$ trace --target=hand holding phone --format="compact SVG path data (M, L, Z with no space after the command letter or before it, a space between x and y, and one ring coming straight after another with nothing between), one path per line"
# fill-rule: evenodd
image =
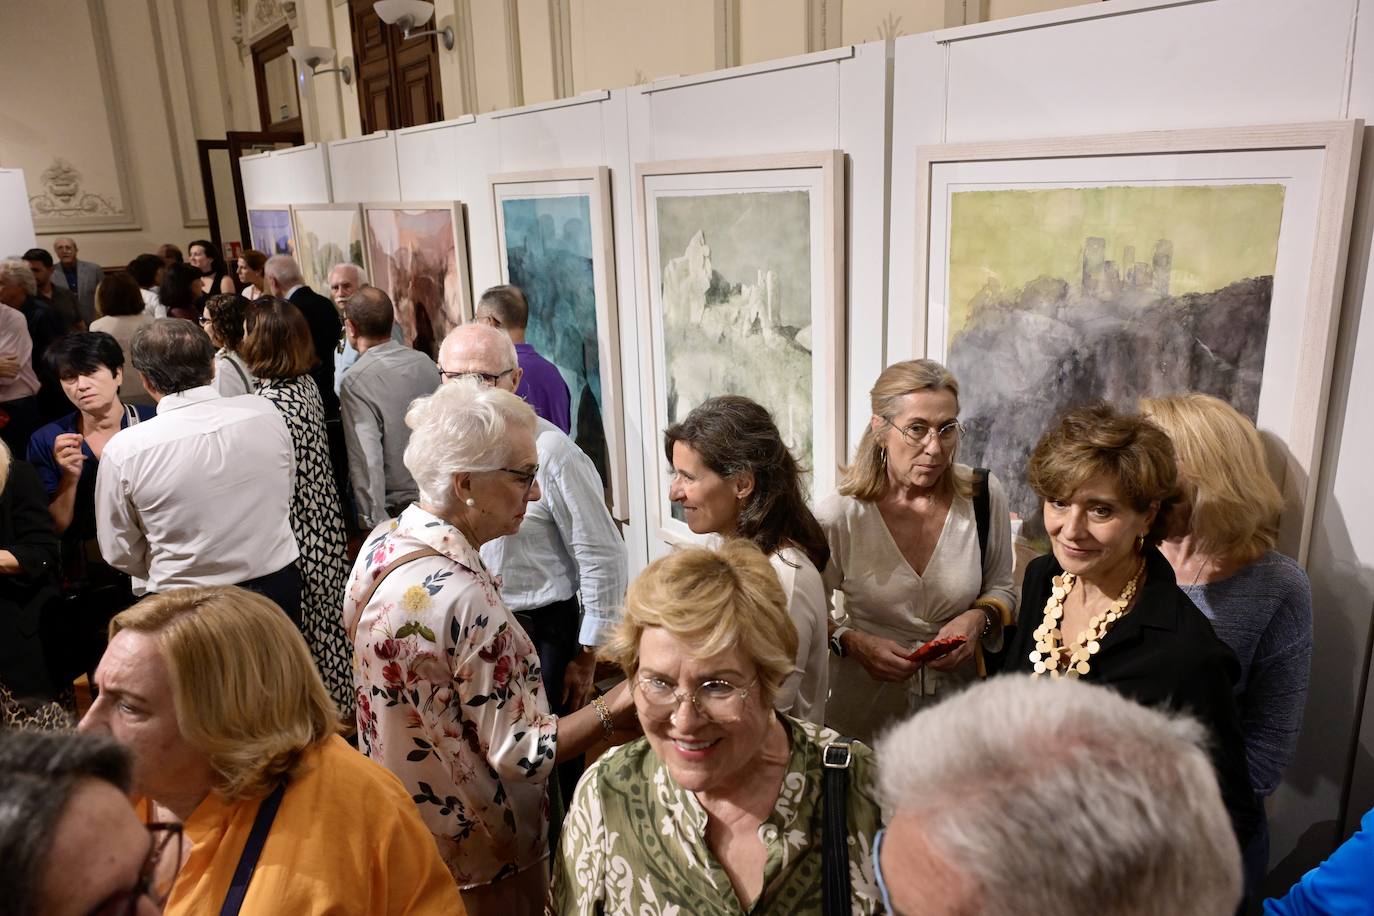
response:
M943 657L956 650L967 641L965 637L957 636L930 640L906 656L909 660L920 665L924 665Z

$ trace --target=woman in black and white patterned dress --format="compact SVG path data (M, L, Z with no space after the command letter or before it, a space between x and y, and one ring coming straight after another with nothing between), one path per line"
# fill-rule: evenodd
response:
M317 359L307 322L295 304L267 295L251 303L245 322L245 335L240 352L256 381L256 392L275 404L292 435L296 466L291 525L300 549L299 563L302 580L301 628L325 683L346 722L353 717L353 684L350 651L340 612L348 571L344 526L330 461L322 402L317 385L309 373Z

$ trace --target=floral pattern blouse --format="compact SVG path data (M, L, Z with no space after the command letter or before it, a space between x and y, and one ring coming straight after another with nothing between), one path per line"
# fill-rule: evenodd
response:
M743 913L822 914L822 747L840 735L820 726L783 716L791 747L789 763L774 810L758 829L766 851L762 892L749 908L740 904L728 875L706 842L707 813L694 794L679 787L643 737L606 753L583 775L566 818L555 869L552 912L559 914L636 914L640 916L732 916ZM853 914L881 913L881 900L872 867L871 846L882 816L873 791L873 762L870 748L856 742L852 747L848 795L849 856Z
M350 577L344 604L344 625L352 635L359 749L397 774L415 801L458 885L465 888L486 884L542 862L548 856L546 782L554 768L558 719L549 713L536 648L499 597L497 584L458 529L414 504L370 533ZM381 582L365 608L356 605L381 569L401 556L426 547L440 552L400 565Z

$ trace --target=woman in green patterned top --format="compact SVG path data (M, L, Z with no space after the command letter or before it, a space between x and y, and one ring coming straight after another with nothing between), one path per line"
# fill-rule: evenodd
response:
M583 774L568 814L555 870L554 909L559 914L621 913L706 916L746 913L820 914L822 910L822 752L839 735L773 711L773 696L793 669L797 639L778 577L763 554L748 541L731 541L720 549L686 548L651 564L629 588L623 621L607 650L629 677L645 737L608 752ZM880 897L870 862L871 841L880 826L870 749L854 742L848 772L848 853L853 913L880 912Z

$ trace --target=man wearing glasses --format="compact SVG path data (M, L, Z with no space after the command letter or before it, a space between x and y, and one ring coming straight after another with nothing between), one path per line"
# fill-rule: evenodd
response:
M179 824L141 824L126 796L131 786L131 762L128 753L112 740L96 736L34 731L11 731L0 737L0 827L0 882L7 912L48 914L52 916L144 916L161 912L181 858L181 828Z
M596 648L610 638L627 585L627 562L623 542L606 506L602 481L591 460L568 435L541 416L536 431L541 499L530 504L518 533L488 542L480 549L484 563L503 580L502 596L535 644L540 657L544 683L554 713L571 713L589 701L595 667ZM466 377L516 393L524 376L511 337L492 327L475 322L452 330L441 346L439 364L445 382ZM559 772L569 798L581 769L574 761Z

